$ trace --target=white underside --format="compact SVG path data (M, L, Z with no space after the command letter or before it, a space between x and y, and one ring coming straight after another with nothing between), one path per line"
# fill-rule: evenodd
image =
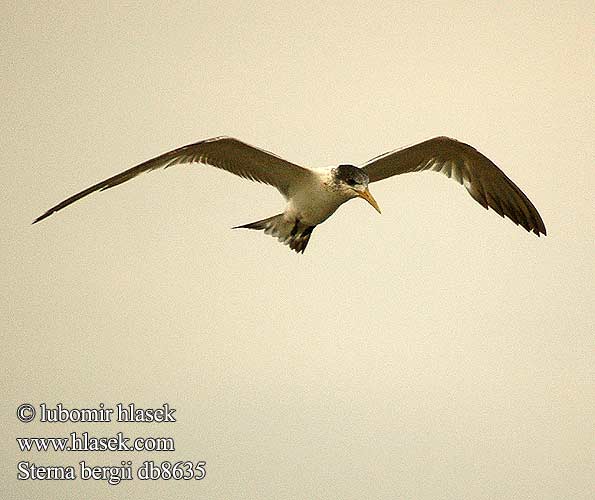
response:
M338 208L342 204L352 198L343 192L337 191L331 188L331 168L313 170L314 175L306 182L301 185L295 187L289 198L284 214L286 220L291 221L298 219L303 223L310 226L314 226L323 222L333 214Z

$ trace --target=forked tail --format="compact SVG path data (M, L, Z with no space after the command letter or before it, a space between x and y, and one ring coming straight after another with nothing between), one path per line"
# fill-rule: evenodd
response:
M313 230L317 226L309 226L302 223L298 220L286 220L283 213L272 217L244 225L234 227L233 229L240 228L259 230L263 230L265 234L268 234L275 237L284 244L289 245L290 248L298 253L303 253L305 250Z

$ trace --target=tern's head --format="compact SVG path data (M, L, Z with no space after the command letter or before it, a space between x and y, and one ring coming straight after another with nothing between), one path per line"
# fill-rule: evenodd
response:
M363 170L352 165L340 165L332 171L337 189L345 193L349 198L360 197L368 201L380 214L380 210L377 203L371 194L368 189L369 178L367 173Z

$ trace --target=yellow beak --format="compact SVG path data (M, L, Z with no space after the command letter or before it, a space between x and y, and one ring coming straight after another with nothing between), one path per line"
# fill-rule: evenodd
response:
M369 204L373 206L378 213L382 213L376 201L370 192L368 188L367 188L362 192L358 192L358 196L362 198L368 202Z

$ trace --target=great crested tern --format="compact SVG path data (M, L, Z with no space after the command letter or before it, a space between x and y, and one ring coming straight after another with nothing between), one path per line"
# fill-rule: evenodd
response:
M472 197L485 208L491 207L502 217L506 216L516 224L537 235L546 234L546 228L537 210L525 194L489 159L469 145L447 137L436 137L412 146L388 152L371 160L360 167L345 164L326 168L305 168L285 160L269 152L249 145L234 138L221 136L201 141L172 150L98 183L68 198L39 216L33 223L38 222L89 194L116 186L142 173L179 164L200 163L223 169L241 177L274 186L288 202L283 213L262 220L234 227L261 230L275 237L296 252L303 253L315 227L325 221L345 202L356 197L363 198L380 213L378 205L368 188L368 184L399 174L428 170L440 172L464 185Z

